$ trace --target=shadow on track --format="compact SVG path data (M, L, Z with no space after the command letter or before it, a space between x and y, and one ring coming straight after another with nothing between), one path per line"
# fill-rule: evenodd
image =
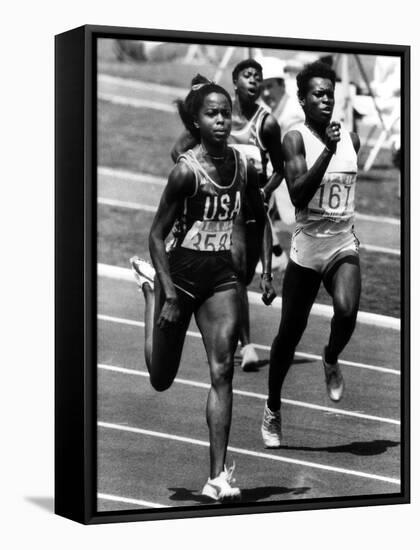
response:
M242 489L242 497L239 503L250 502L255 502L266 499L273 496L280 495L303 495L310 491L310 487L291 488L271 486ZM202 504L217 503L205 496L201 495L199 491L185 488L167 488L174 493L168 499L172 501L190 501Z
M312 452L318 452L323 451L331 453L347 453L359 456L372 456L385 453L390 448L395 447L400 445L400 442L387 440L376 440L368 442L353 442L345 445L321 447L288 446L282 446L281 449L285 451L290 450L294 451L298 450Z
M251 367L247 367L247 369L245 372L249 373L250 372L258 372L260 369L269 365L269 358L257 360L256 364ZM296 358L292 361L294 365L311 363L316 361L311 359L301 358ZM241 364L241 358L236 356L235 355L234 362L234 368L239 369Z

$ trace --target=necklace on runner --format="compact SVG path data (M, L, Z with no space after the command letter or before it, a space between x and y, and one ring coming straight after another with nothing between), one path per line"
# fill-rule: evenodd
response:
M215 156L210 154L202 144L201 142L200 145L200 146L203 156L207 156L214 160L225 160L227 151L226 147L225 150L225 151L223 156Z

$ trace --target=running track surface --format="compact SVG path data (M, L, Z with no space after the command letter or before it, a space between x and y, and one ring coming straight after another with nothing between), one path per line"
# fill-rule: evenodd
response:
M340 404L332 404L326 396L320 354L328 336L328 320L312 314L285 385L282 406L284 444L280 450L264 450L260 436L260 425L267 383L269 347L277 328L280 310L251 303L251 322L253 341L258 345L261 362L257 372L243 374L236 360L234 383L234 404L228 463L235 461L237 465L235 477L243 495L242 502L254 503L398 493L400 489L400 334L398 330L360 323L343 355L346 392ZM209 375L202 342L193 323L186 341L178 378L167 392L157 393L150 386L143 358L143 302L134 283L110 277L99 277L98 296L98 511L204 505L210 502L199 494L208 475L208 434L205 417ZM138 185L136 178L103 171L99 175L99 199L106 201L125 201L125 206L155 207L162 188L162 181L146 175L147 185ZM399 226L396 220L358 220L358 232L365 232L373 246L399 247ZM168 90L154 90L154 97L168 103ZM107 89L110 100L122 91ZM139 99L138 90L127 92Z
M238 357L235 364L233 418L227 463L237 462L236 479L243 492L243 502L263 502L398 493L400 489L400 413L399 331L365 324L358 326L351 342L343 355L346 392L340 404L332 404L326 396L321 363L319 356L328 334L328 320L322 317L312 316L285 384L283 399L283 424L284 446L278 450L265 450L260 437L260 424L266 391L269 348L278 324L279 310L253 303L251 310L253 341L258 344L261 363L256 372L245 373L240 370ZM98 302L98 511L141 509L164 506L190 506L210 503L199 494L208 475L208 434L205 417L209 375L202 342L193 322L187 337L178 378L168 391L159 394L150 387L143 358L143 301L134 282L99 276Z

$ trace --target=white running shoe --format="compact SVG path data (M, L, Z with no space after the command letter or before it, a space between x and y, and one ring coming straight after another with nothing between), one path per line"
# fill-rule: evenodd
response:
M330 364L326 362L325 357L325 347L322 358L325 376L327 391L328 395L332 401L336 402L340 401L343 395L344 389L344 380L338 362L334 364Z
M155 271L152 265L148 261L141 259L137 256L133 256L130 260L131 267L136 281L140 290L146 282L150 285L153 290L154 284Z
M282 434L281 423L281 417L280 410L276 411L271 411L268 407L266 402L264 410L263 419L261 430L262 437L265 447L270 448L279 448L281 445Z
M206 496L216 501L237 500L241 498L241 492L239 488L230 486L236 481L232 478L235 467L235 462L229 469L224 466L224 471L219 474L220 475L213 479L209 478L202 490L202 495Z
M240 354L242 358L241 367L244 372L248 372L256 370L258 363L259 359L254 347L251 343L241 347Z

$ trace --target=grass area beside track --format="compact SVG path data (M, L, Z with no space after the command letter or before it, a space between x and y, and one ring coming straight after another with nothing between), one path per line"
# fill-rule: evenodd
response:
M100 205L98 219L98 262L125 267L129 267L128 259L134 254L144 257L149 257L148 246L148 236L153 214L141 211L129 210L117 207ZM369 252L361 250L362 287L360 310L386 315L400 317L400 262L398 257L389 255ZM331 299L322 287L317 298L318 303L331 304ZM281 294L282 276L274 272L274 284L279 297ZM257 274L248 289L259 291L259 278ZM285 234L280 234L280 239L285 248L289 248L289 237Z
M183 128L178 116L171 113L113 104L99 100L98 107L98 165L166 177L173 166L170 156L170 150ZM369 172L359 172L356 196L356 210L360 213L396 217L400 216L400 200L398 196L398 171L390 165L390 151L380 151L376 164ZM362 149L359 158L359 165L362 165L367 153L366 149Z

